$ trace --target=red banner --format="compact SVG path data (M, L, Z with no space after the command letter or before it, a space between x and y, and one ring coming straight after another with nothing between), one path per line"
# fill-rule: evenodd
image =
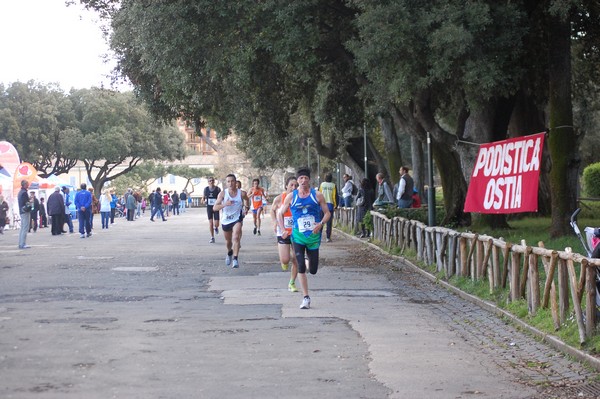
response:
M539 174L545 133L538 134L480 145L479 152L470 181L464 208L464 212L491 213L495 214L527 212L536 212L538 205L538 192Z

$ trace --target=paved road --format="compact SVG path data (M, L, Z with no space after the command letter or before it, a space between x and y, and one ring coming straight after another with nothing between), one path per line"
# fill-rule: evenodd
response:
M9 231L0 237L0 398L309 398L513 398L564 397L581 392L597 375L524 334L489 313L445 291L403 265L343 235L334 235L334 242L322 244L320 273L310 278L312 309L300 310L301 294L287 292L288 275L280 270L268 216L261 236L254 236L249 220L244 228L239 270L225 267L223 238L217 235L217 244L209 244L204 210L195 209L164 222L150 222L147 215L131 223L121 219L108 230L100 230L98 218L92 238L80 239L78 234L53 237L46 228L28 236L29 250L17 250L17 232Z

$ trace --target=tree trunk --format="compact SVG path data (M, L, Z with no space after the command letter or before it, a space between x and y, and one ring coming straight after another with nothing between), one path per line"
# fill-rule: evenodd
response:
M414 180L415 187L421 196L423 195L424 191L424 186L426 181L426 177L425 158L423 144L417 137L411 135L411 149L412 167L413 171L412 176Z
M574 134L571 95L571 42L570 17L551 17L549 23L549 117L550 133L548 141L548 145L552 162L550 176L552 207L552 221L550 233L552 237L556 237L571 234L569 223L569 216L576 207L577 180L579 171L580 161L578 157L576 145L577 139Z
M444 194L444 206L446 214L442 224L469 225L471 221L471 216L463 211L467 187L462 171L460 158L455 149L456 136L445 131L433 121L433 116L429 113L425 116L430 121L429 126L435 132L431 132L434 137L432 141L433 157L439 173ZM393 120L396 125L396 131L404 131L418 138L424 143L426 139L426 131L424 126L409 109L400 110L397 106L391 106L390 111ZM421 109L421 112L429 110Z
M492 142L506 139L510 116L514 107L514 101L510 99L501 99L495 98L490 100L485 104L481 105L476 109L472 110L465 122L463 136L474 144L463 143L458 148L463 167L464 176L466 181L469 183L479 148L475 143L479 144ZM507 214L476 214L477 221L481 226L493 228L508 228L507 218Z
M525 93L531 89L525 89L519 91L516 95L516 101L509 125L509 137L513 138L542 132L546 130L545 118L544 113L535 102L533 97ZM550 160L547 142L545 142L540 173L538 195L538 215L545 216L551 215L551 191L549 178Z
M398 133L390 116L379 116L378 119L382 130L386 151L388 175L387 175L392 183L395 184L399 179L399 170L402 165L402 158L399 143Z

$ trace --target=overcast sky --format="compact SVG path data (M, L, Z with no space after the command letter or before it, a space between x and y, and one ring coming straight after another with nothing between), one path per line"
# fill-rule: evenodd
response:
M72 88L87 88L98 86L110 87L110 80L108 76L115 65L114 61L105 64L102 57L110 53L103 37L95 13L84 10L80 5L67 7L64 0L0 0L0 50L2 54L0 64L0 82L5 84L17 81L25 82L31 79L45 83L58 83L64 91L68 91Z

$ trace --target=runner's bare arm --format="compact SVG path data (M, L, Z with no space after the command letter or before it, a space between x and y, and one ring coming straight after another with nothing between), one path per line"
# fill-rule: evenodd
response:
M313 233L317 233L321 230L322 230L323 225L327 223L331 216L329 209L322 193L317 191L316 196L317 200L321 207L323 213L323 217L321 221L322 222L317 223L314 229L313 228Z
M243 203L244 201L245 213L247 214L250 208L250 198L246 192L242 190L242 194L241 195Z
M281 200L281 195L278 195L273 201L272 205L271 206L271 211L270 213L272 221L274 222L273 225L274 232L278 231L277 230L277 210L280 204Z
M224 196L224 191L221 191L218 196L213 208L214 211L218 211L224 208L226 206L223 204Z
M284 226L284 216L283 216L289 208L290 205L293 197L292 195L287 195L285 199L277 211L277 224L279 225L280 229L282 232L282 238L286 238L288 235L287 231Z

